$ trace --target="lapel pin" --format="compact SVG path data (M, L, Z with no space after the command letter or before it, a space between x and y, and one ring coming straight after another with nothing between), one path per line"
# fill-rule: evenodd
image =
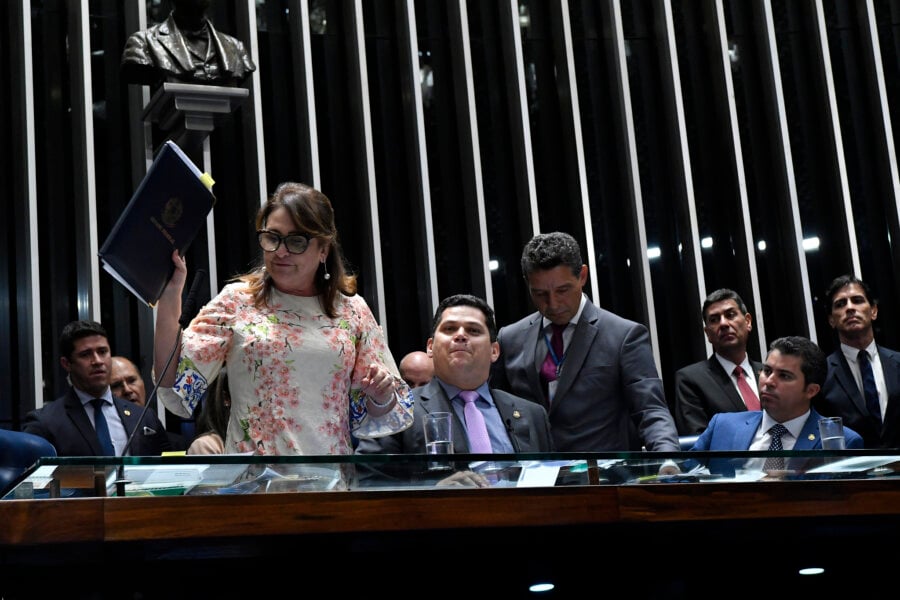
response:
M512 414L513 417L519 419L517 418L521 418L521 414L518 410L514 410Z
M127 408L124 412L125 416L130 416L131 414L130 410L127 410Z
M808 435L808 439L811 441L814 441L815 439L815 435L811 433Z

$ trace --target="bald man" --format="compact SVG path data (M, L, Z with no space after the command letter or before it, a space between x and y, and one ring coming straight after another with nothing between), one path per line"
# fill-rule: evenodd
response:
M127 358L122 356L113 356L110 379L110 387L114 395L123 398L141 406L146 403L146 392L144 380L135 364Z
M402 378L409 384L410 388L414 388L424 386L430 382L434 374L434 365L431 356L423 351L413 351L404 356L399 365L399 371Z

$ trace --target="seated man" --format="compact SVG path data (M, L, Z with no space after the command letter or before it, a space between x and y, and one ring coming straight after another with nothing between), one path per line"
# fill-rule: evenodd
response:
M823 449L818 427L820 414L810 407L812 400L819 392L827 374L825 355L814 342L804 337L790 336L780 338L771 343L759 380L761 411L727 412L714 414L708 426L691 449L692 451L789 450ZM844 434L847 448L863 448L862 438L852 429L845 427ZM734 467L726 461L713 460L709 466L711 472L731 474Z
M143 408L147 402L146 386L138 368L131 360L123 356L114 356L111 363L110 376L110 386L113 396L122 398L134 403ZM184 436L175 432L167 431L172 451L183 451L187 447ZM150 413L154 408L146 409Z
M408 383L411 389L423 386L430 382L434 374L434 367L432 358L426 352L420 351L412 351L405 355L401 360L398 366L401 377Z
M477 453L552 452L549 421L545 409L540 405L489 386L490 365L500 357L497 330L493 309L483 300L471 295L460 294L444 298L435 312L432 336L427 342L427 350L434 362L434 378L426 385L413 390L415 419L413 425L404 431L387 437L361 440L356 452L361 454L372 453L426 453L422 415L434 412L451 412L454 416L453 423L454 453L473 453L471 439L475 432L473 413L467 412L466 402L460 397L470 391L478 392L474 404L484 423L490 444Z
M119 456L125 454L137 456L155 456L172 449L165 429L153 411L142 412L141 406L113 395L110 386L112 359L106 331L100 324L92 321L74 321L64 326L59 343L61 354L60 363L67 372L71 387L65 395L27 414L23 423L23 431L41 436L53 444L59 456ZM126 448L129 438L133 434L131 445Z

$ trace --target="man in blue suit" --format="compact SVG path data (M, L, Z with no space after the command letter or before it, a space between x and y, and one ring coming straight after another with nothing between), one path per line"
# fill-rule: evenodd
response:
M773 439L773 428L780 424L787 430L779 436L783 450L809 450L822 448L818 425L820 414L810 406L813 399L819 392L827 374L825 355L814 342L804 337L791 336L780 338L771 343L759 380L761 411L717 413L691 449L695 451L714 451L769 450ZM844 427L846 448L863 448L863 440L852 428ZM723 470L710 465L710 470L714 472Z
M112 395L110 384L112 358L106 330L98 323L91 321L74 321L65 326L60 337L60 364L67 371L71 387L65 395L26 415L23 425L24 431L41 436L53 444L59 456L99 456L122 455L125 449L129 455L157 456L171 448L166 430L153 411L143 412L139 405ZM112 449L105 449L95 426L98 421L93 403L98 398L107 430L107 447L111 441ZM125 448L128 437L138 428L129 448Z
M900 448L900 353L875 343L873 325L878 316L878 305L866 283L851 275L843 275L833 281L826 292L829 325L835 330L841 346L828 357L828 374L823 390L815 402L815 407L825 414L841 416L844 422L862 435L866 448ZM859 352L865 352L872 372L874 397L871 403L866 403Z
M588 272L577 241L568 233L554 232L534 236L523 249L521 266L532 299L538 311L512 324L502 327L498 335L501 351L492 373L492 385L528 399L548 409L555 449L561 452L624 451L632 450L680 451L674 419L665 400L663 386L654 361L649 333L644 325L625 319L594 304L583 292ZM560 339L558 349L553 349L557 335Z

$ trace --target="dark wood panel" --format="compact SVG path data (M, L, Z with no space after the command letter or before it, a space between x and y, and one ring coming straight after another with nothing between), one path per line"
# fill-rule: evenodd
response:
M107 541L133 541L143 539L276 535L392 531L455 528L510 527L528 525L565 525L612 522L619 520L616 491L613 487L596 488L585 487L560 489L544 488L530 490L492 489L367 492L319 492L223 496L112 498L105 500L106 536Z

